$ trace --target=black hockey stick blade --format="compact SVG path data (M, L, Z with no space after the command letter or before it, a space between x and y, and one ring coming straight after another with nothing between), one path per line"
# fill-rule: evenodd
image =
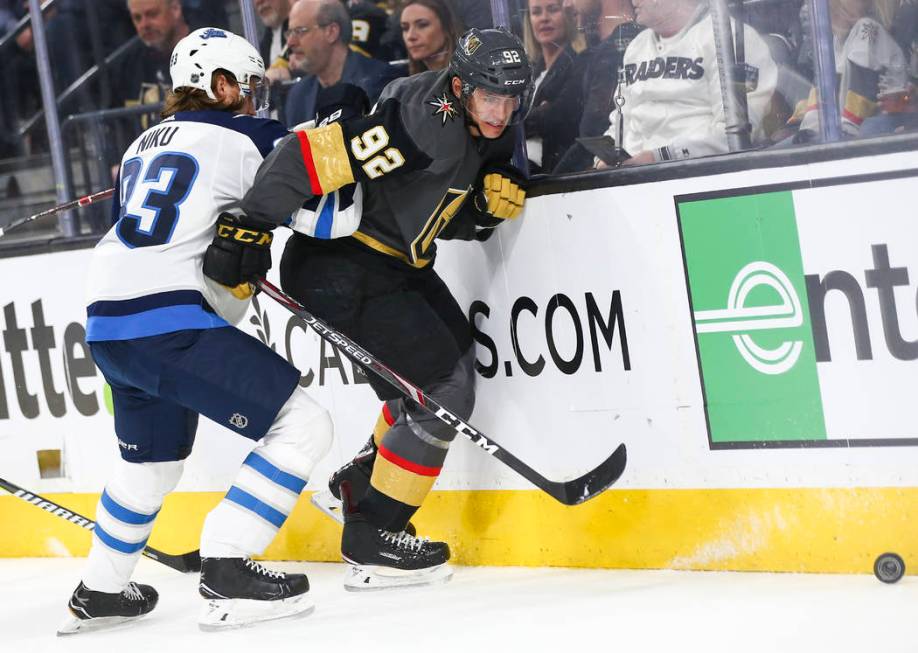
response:
M553 481L545 477L494 441L428 396L418 387L397 374L357 344L313 315L304 307L265 279L258 279L255 284L258 288L298 317L320 336L362 367L369 369L416 403L484 451L507 465L534 485L565 505L576 505L591 499L616 482L624 470L628 460L624 442L600 465L583 476L568 482Z
M57 504L42 496L29 491L0 477L0 487L20 499L78 526L91 531L95 529L96 523L92 520L82 515ZM147 557L183 573L200 571L201 567L200 554L198 550L176 555L166 553L148 546L143 549L142 554Z
M183 573L198 572L201 570L201 559L199 550L195 550L184 554L179 554L175 555L162 552L147 546L142 552L144 556L161 563Z
M624 471L627 463L627 453L625 444L621 443L615 451L600 465L586 474L574 480L558 484L566 497L558 500L567 505L577 505L594 497L607 489L617 481Z

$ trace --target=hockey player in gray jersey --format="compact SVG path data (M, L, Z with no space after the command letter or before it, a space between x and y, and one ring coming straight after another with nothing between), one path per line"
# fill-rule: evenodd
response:
M283 288L317 316L333 325L458 415L468 419L474 404L474 348L467 317L433 268L437 238L479 238L504 220L519 216L525 196L524 181L509 164L514 140L507 126L524 116L531 87L531 69L520 40L505 30L471 30L462 37L447 71L427 72L389 84L372 116L298 133L296 142L282 142L262 165L242 207L252 219L264 221L297 212L304 198L351 180L363 182L362 218L349 237L320 238L294 234L288 241L280 268ZM337 496L343 487L346 511L341 556L353 566L345 587L354 590L427 583L450 578L448 544L415 537L409 520L432 488L456 433L371 374L368 379L384 405L372 438L357 458L333 475L329 488ZM320 130L341 130L348 150L337 157ZM367 130L364 122L380 114L380 127ZM416 153L411 156L403 149L408 135ZM387 133L389 124L408 132ZM338 164L346 154L348 165Z

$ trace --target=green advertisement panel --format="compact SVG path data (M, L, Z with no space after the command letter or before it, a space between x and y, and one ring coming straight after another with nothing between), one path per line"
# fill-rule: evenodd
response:
M826 440L826 432L792 191L777 192L677 202L688 291L691 303L711 447L733 444Z

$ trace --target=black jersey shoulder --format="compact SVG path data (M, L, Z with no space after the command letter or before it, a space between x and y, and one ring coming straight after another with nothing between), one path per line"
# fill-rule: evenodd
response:
M238 114L233 114L222 111L190 111L176 113L173 120L177 122L198 122L210 124L225 128L245 135L252 141L263 157L267 156L274 148L278 140L290 133L279 121Z
M463 156L471 143L471 138L465 126L464 112L459 99L454 96L448 86L448 76L446 72L427 71L411 77L394 80L386 88L380 98L380 103L393 99L399 102L402 121L418 147L434 160L452 159Z

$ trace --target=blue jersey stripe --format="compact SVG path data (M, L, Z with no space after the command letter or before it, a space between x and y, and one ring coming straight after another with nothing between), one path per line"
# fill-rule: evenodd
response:
M254 496L233 485L228 492L225 498L253 512L278 528L282 526L286 518L285 514L266 504Z
M125 340L163 334L183 330L216 328L230 326L224 319L198 305L179 305L162 307L130 315L116 316L96 316L87 318L86 341Z
M245 460L243 464L250 467L269 480L297 494L301 492L306 485L306 481L298 477L280 469L264 458L252 451Z
M148 538L136 543L129 543L114 537L103 530L97 523L94 529L95 535L107 546L112 549L125 554L132 554L142 550L145 546Z
M334 220L335 202L336 194L332 193L326 196L326 199L316 223L315 232L314 237L321 239L330 239Z
M158 510L151 514L146 514L133 511L120 505L104 489L100 500L103 506L108 513L117 520L127 524L138 525L149 524L157 517Z
M96 316L117 316L133 314L159 307L178 305L198 305L211 312L213 311L199 290L178 290L162 292L125 300L99 300L87 306L87 315L91 317Z

